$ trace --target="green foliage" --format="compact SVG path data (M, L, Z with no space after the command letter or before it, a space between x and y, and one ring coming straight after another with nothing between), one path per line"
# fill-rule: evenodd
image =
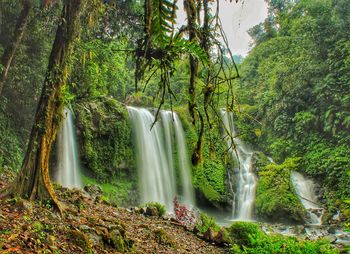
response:
M128 174L119 174L116 177L109 179L108 183L103 183L99 182L96 178L85 176L87 175L82 175L82 180L85 185L95 185L101 187L103 194L103 198L111 204L117 206L128 206L137 204L138 196L136 191L137 185L136 177L129 177Z
M202 212L201 211L199 220L196 224L196 227L199 231L200 233L204 233L208 231L208 229L212 229L214 232L218 232L220 229L220 227L216 222L214 218Z
M259 180L256 193L256 213L261 217L271 221L278 221L291 220L297 222L303 222L305 218L305 211L298 197L295 192L290 180L290 174L291 170L297 170L300 158L290 158L280 165L274 164L270 164L265 167L263 167L259 173Z
M164 229L160 228L159 228L153 231L154 236L155 234L156 241L160 244L174 248L176 248L176 244L175 242Z
M250 31L256 44L240 67L241 80L234 83L238 99L244 105L248 104L256 110L251 111L251 117L245 116L237 116L239 128L243 130L243 136L275 160L280 163L289 157L303 157L300 166L304 172L318 180L331 211L350 195L348 186L350 180L346 173L349 168L350 133L349 122L350 88L349 90L350 70L349 34L345 27L350 25L350 5L349 1L313 0L301 0L294 3L287 1L269 1L271 20L267 20ZM251 135L244 136L244 133L251 133L251 129L262 129L261 134L258 138ZM272 21L272 29L268 30Z
M130 86L129 84L133 82L131 71L129 69L131 64L125 59L126 55L122 51L118 52L118 50L125 48L127 44L126 42L122 40L106 42L99 39L93 39L79 44L77 50L74 54L75 58L72 64L74 68L73 74L71 80L71 89L77 98L92 98L109 95L121 101L125 100L126 96L129 92Z
M236 222L231 225L228 230L234 244L231 248L231 253L236 254L240 253L255 254L334 254L339 253L339 251L331 247L328 241L303 241L293 237L287 237L280 235L267 235L261 230L257 224L246 222Z
M226 194L225 178L226 174L226 158L224 154L227 149L225 141L222 139L220 130L216 122L217 125L213 125L212 130L207 130L205 137L203 140L203 163L192 169L193 175L193 185L203 196L206 200L217 206L221 205L225 202L227 197ZM190 118L188 113L183 107L179 107L174 110L179 114L186 135L187 145L190 152L195 146L197 138L197 133L195 128L189 121Z
M163 205L157 202L149 202L147 203L143 206L152 208L153 207L157 209L158 213L158 214L161 218L164 214L165 216L166 211L166 207Z
M250 238L256 238L260 235L264 234L261 230L259 226L257 224L248 222L234 222L228 229L229 234L234 244L238 244L242 246L245 246L249 244Z
M12 126L9 119L4 115L0 112L0 145L1 143L0 150L0 170L6 167L16 171L20 168L22 161L23 152L20 143L19 138Z

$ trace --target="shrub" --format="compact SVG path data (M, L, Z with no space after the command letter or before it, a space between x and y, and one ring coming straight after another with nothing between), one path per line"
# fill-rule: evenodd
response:
M198 219L197 213L195 211L191 210L190 210L184 205L180 204L176 196L173 201L174 207L175 216L178 222L188 227L193 227Z
M213 217L209 216L206 214L201 212L200 215L200 217L196 224L196 226L198 230L200 233L204 233L208 231L210 228L214 231L217 232L220 230L220 226L218 225Z
M246 246L250 244L250 238L255 238L259 235L263 234L263 233L257 224L252 223L248 222L235 222L230 226L228 230L229 234L232 239L233 243L240 245Z
M334 254L339 253L339 251L331 247L328 241L306 241L300 240L294 237L288 237L281 235L266 235L256 224L247 222L237 222L232 224L229 230L230 237L232 237L233 245L230 252L236 254L242 253L251 254Z

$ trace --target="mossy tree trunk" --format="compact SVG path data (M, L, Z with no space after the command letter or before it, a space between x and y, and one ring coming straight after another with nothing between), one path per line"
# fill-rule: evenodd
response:
M24 6L23 7L17 20L16 25L14 32L14 33L9 44L5 49L2 56L1 57L0 62L2 66L2 70L0 75L0 95L1 95L4 85L8 75L8 72L10 68L13 58L19 45L20 44L27 26L30 17L30 13L32 8L32 4L31 0L24 0L22 4Z
M31 134L30 139L24 161L21 170L13 188L12 193L31 200L37 199L40 200L52 200L59 210L61 210L50 180L49 173L49 161L52 145L55 139L57 130L62 117L62 104L61 91L68 73L67 69L67 60L71 53L74 40L78 35L79 29L79 21L83 6L83 0L70 0L64 2L61 22L58 26L55 39L49 60L48 68L41 96L35 116L35 122Z
M198 74L199 61L191 55L189 56L190 70L190 81L188 91L189 97L188 106L190 115L192 119L192 123L195 127L196 123L196 119L199 118L200 128L197 142L192 154L192 165L198 165L202 160L202 139L204 131L204 123L203 118L200 112L199 112L196 100L196 89ZM199 41L199 33L196 28L200 26L200 18L198 12L200 8L201 1L197 1L191 0L184 0L184 6L186 11L187 17L187 27L190 41Z

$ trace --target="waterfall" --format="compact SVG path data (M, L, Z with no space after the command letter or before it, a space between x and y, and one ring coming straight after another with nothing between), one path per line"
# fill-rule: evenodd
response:
M194 193L192 185L191 177L190 172L191 172L190 161L188 157L188 152L185 138L184 133L181 122L177 115L178 114L174 114L174 123L176 140L177 146L179 166L180 170L180 174L182 185L182 189L183 202L188 206L194 205Z
M81 179L80 174L80 166L77 146L75 134L75 130L73 122L73 117L71 112L68 108L64 108L63 115L64 115L64 119L58 133L58 138L57 142L58 146L58 155L57 159L58 163L57 174L56 172L55 180L60 184L65 187L71 188L74 187L82 187Z
M221 113L223 123L224 131L224 136L228 146L231 155L234 161L234 166L233 171L238 171L238 185L235 193L233 193L234 196L232 208L233 212L233 218L239 220L251 220L254 206L255 202L255 194L257 183L257 179L253 171L253 167L252 163L253 151L246 145L237 137L237 133L234 126L233 113L222 110ZM230 174L229 180L231 181L232 178ZM232 182L229 183L232 187Z
M194 205L194 197L191 178L190 167L184 135L180 120L176 114L170 111L160 111L161 119L150 129L156 117L148 110L143 108L128 107L129 116L133 125L136 149L136 160L139 173L139 185L142 203L151 202L158 202L164 204L170 212L173 210L173 200L175 196L181 195L183 202L188 205ZM175 153L178 157L178 169L175 167L174 158ZM183 187L179 191L177 186Z
M315 185L313 181L309 179L308 179L298 172L292 170L291 175L291 180L296 193L297 193L302 204L307 211L309 219L310 219L310 224L316 225L320 225L321 223L321 219L323 211L323 209L318 205L318 201L316 197L315 190Z

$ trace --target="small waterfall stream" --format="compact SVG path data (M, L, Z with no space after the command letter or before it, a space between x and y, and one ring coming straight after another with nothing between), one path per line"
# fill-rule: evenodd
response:
M307 211L310 222L309 224L314 225L321 225L321 220L323 209L318 205L318 201L316 197L315 190L315 186L314 182L310 179L308 179L301 174L301 173L294 171L292 172L291 173L291 180L294 188L300 200L304 207Z
M173 207L173 200L175 196L181 196L182 202L189 206L194 204L194 197L189 162L183 129L177 114L170 111L160 111L161 120L156 123L151 130L151 127L155 119L154 115L149 110L142 108L128 107L129 116L134 130L137 165L139 173L139 182L141 198L141 203L152 202L158 202L164 204L170 212ZM178 155L178 164L174 162L174 154ZM179 185L181 189L177 190ZM178 169L174 166L178 165Z
M234 167L233 171L238 171L238 186L236 192L232 195L234 195L233 203L232 207L233 211L233 218L239 220L251 220L255 201L255 194L257 183L257 179L253 171L252 159L253 155L253 151L247 146L237 137L237 133L234 126L233 113L222 110L221 114L224 127L224 135L231 155L234 161ZM233 182L230 182L231 187ZM233 143L231 138L231 137L233 138ZM232 177L230 174L230 180Z
M68 108L64 108L64 112L63 113L64 119L58 133L57 141L58 149L57 147L58 156L57 158L58 162L57 171L55 178L56 181L63 186L69 188L76 187L78 188L82 187L80 172L80 166L74 126L72 112Z

